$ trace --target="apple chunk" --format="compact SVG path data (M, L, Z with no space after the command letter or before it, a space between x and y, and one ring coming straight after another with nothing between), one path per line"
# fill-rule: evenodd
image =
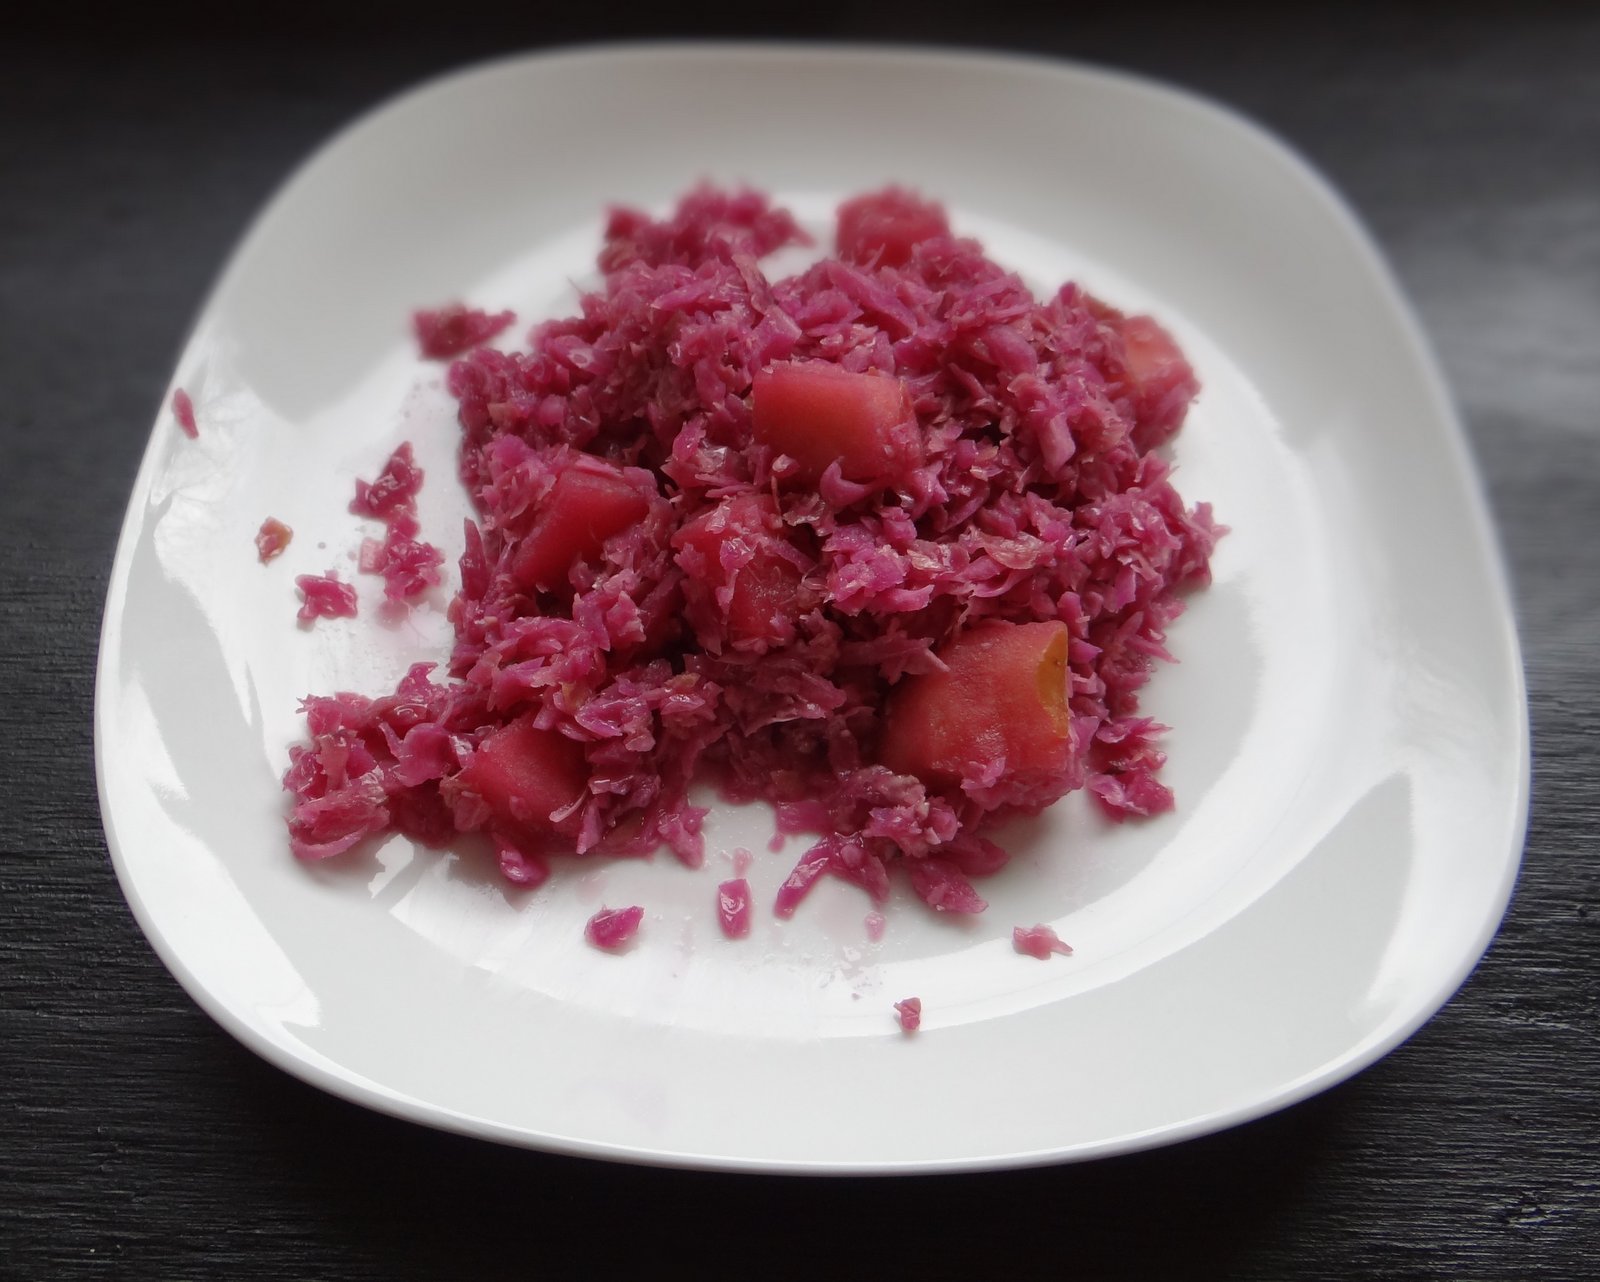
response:
M1063 774L1070 749L1071 727L1067 704L1067 626L1054 621L1022 624L985 623L957 637L938 652L948 671L909 676L896 687L889 704L880 752L882 762L897 773L913 775L934 786L957 784L1002 763L1008 779L1047 783Z
M755 438L797 461L800 466L796 479L815 484L836 459L843 478L860 483L894 483L923 461L922 441L909 394L902 381L884 374L851 372L825 362L779 363L755 375L752 403Z
M607 540L643 519L649 509L649 500L620 470L603 461L586 456L573 461L560 473L513 557L512 576L521 589L557 590L565 585L573 563L597 557Z
M491 812L490 827L508 836L538 839L554 834L558 826L550 817L579 799L587 786L587 768L582 746L553 729L537 728L531 715L494 730L481 741L468 765L456 776L455 787L479 796Z

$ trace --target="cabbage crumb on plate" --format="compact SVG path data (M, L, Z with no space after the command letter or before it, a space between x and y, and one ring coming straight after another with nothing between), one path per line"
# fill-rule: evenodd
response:
M904 1032L908 1034L916 1032L920 1028L922 1016L922 1003L919 997L910 997L894 1003L897 1021Z

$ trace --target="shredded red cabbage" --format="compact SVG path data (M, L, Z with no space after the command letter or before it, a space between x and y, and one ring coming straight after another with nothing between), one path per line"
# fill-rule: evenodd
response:
M1173 805L1160 776L1162 727L1139 715L1138 697L1188 589L1205 585L1216 528L1206 505L1185 506L1158 448L1177 431L1198 384L1168 333L1147 317L1127 317L1070 283L1042 302L971 240L952 235L941 209L898 189L850 201L842 253L782 280L763 272L763 256L807 239L793 219L757 191L694 190L668 218L614 210L598 257L604 280L573 316L538 326L526 351L470 350L447 374L463 433L459 468L474 505L450 616L457 637L443 681L415 668L392 696L307 699L308 734L287 774L297 852L326 853L352 835L396 829L437 846L463 830L488 832L508 879L530 885L549 853L640 854L665 845L689 865L703 859L702 810L686 799L692 778L712 777L731 799L772 802L780 831L817 836L779 892L775 911L788 916L820 875L844 877L881 903L898 869L933 908L969 914L985 907L973 884L1007 859L982 831L1085 785L1110 816L1154 814ZM921 683L923 721L940 706L927 692L959 675L942 657L985 628L1038 624L1039 686L1031 724L1008 738L999 706L966 757L901 745L899 774L879 756L900 693ZM422 477L404 446L352 506L401 527ZM364 557L407 594L429 569L384 543ZM838 450L830 466L806 436L808 422ZM1013 702L1027 693L1030 668L1002 693ZM752 415L754 395L769 396L764 420Z
M414 515L416 498L424 479L424 472L415 464L411 442L404 442L393 451L377 478L370 482L358 478L355 483L355 492L349 510L357 515L385 521L408 515Z
M350 510L359 515L385 521L388 527L384 540L364 539L359 551L358 570L385 578L385 599L392 604L412 603L431 587L441 584L444 555L437 547L417 539L416 499L425 478L423 470L415 463L410 441L397 447L374 482L357 479Z

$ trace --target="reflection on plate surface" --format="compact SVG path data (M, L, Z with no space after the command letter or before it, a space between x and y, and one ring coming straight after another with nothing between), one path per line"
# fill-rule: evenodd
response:
M1335 197L1291 154L1238 119L1186 96L1114 75L1031 60L883 51L679 46L589 51L505 61L429 85L367 117L312 158L259 219L207 304L172 381L193 394L202 430L195 442L159 421L132 498L108 598L97 705L97 751L107 835L126 894L157 951L201 1004L249 1047L322 1087L400 1115L518 1144L650 1162L792 1170L954 1169L1087 1157L1200 1133L1270 1110L1351 1073L1400 1041L1452 993L1493 934L1515 874L1526 809L1526 716L1506 590L1460 431L1414 323L1374 251ZM1177 814L1114 827L1075 796L1004 835L1014 861L982 888L992 907L977 921L944 920L897 896L881 941L868 938L861 892L826 879L789 923L760 914L748 941L722 940L711 906L736 846L753 849L756 901L767 903L798 851L768 852L769 812L719 806L707 822L708 864L571 862L535 893L505 888L468 847L440 856L396 838L330 866L302 867L287 854L279 780L307 691L387 689L408 664L445 656L444 595L395 629L376 625L372 580L362 580L363 618L295 628L293 576L348 566L362 530L345 509L352 479L408 438L429 475L420 508L424 534L457 556L466 498L454 479L456 431L440 368L417 361L404 327L411 308L454 298L517 309L522 322L567 311L592 266L602 207L614 201L662 205L700 176L755 182L821 229L839 197L893 179L921 187L1041 293L1068 279L1170 324L1205 386L1174 451L1180 489L1233 528L1170 642L1180 660L1147 686L1144 708L1167 725ZM639 940L621 957L581 946L581 924L603 902L647 905ZM1011 927L1050 922L1076 953L1041 964L1011 950ZM598 79L609 102L581 127L531 128ZM285 556L259 567L250 539L267 514L296 530ZM643 139L629 122L674 103L673 140ZM891 1003L915 993L925 1004L922 1032L902 1036ZM881 138L871 155L829 142L866 117Z

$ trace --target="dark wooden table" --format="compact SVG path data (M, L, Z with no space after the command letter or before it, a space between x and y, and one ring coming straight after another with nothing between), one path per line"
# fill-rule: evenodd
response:
M297 21L236 15L229 38L190 39L213 28L217 5L109 15L64 10L0 47L0 677L6 700L0 766L0 1274L7 1278L354 1278L649 1274L673 1258L707 1275L1571 1279L1600 1277L1600 677L1600 11L1592 6L1202 13L1142 5L1045 17L989 3L952 22L922 6L815 4L770 19L765 34L911 38L1059 52L1165 76L1239 106L1297 144L1350 196L1394 261L1439 349L1466 417L1513 568L1531 694L1536 766L1532 824L1516 900L1499 938L1462 992L1408 1044L1356 1079L1271 1119L1184 1146L1094 1164L1000 1175L879 1181L740 1178L608 1166L494 1147L394 1121L320 1094L253 1057L201 1014L157 961L126 909L103 846L91 759L92 676L102 599L123 503L173 358L206 288L253 209L326 132L421 75L502 48L615 34L749 32L732 10L598 21L578 5L559 12L399 4L384 16L309 5Z

